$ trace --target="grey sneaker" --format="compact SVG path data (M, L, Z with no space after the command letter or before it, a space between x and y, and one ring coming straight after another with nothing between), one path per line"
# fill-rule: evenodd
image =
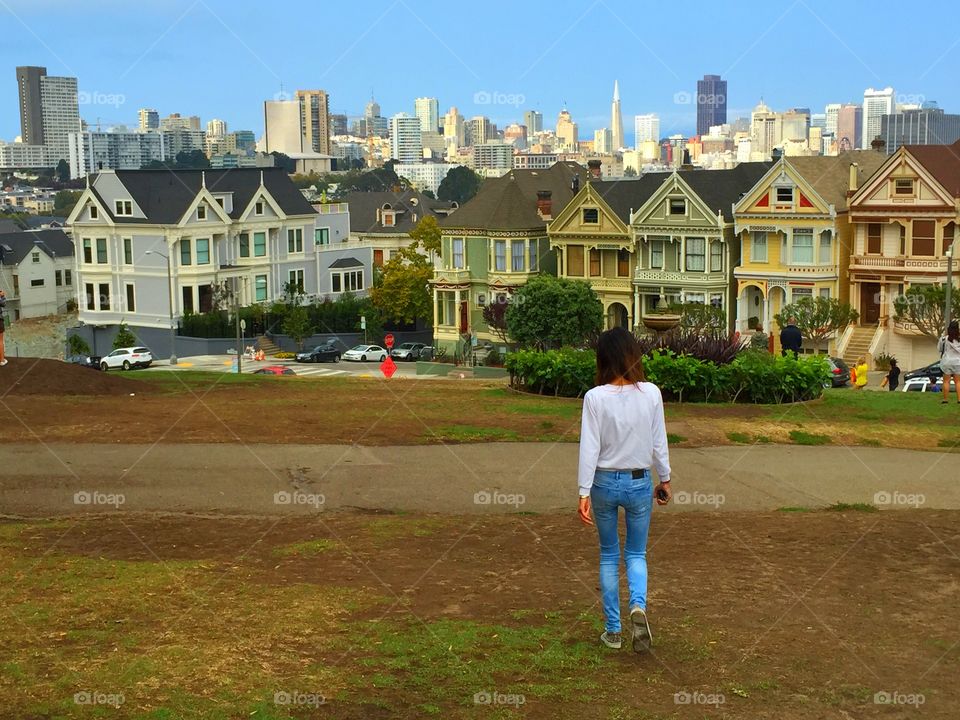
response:
M600 639L603 644L612 649L620 649L622 646L622 638L621 633L615 633L605 632L601 634Z
M634 651L638 653L649 651L652 644L652 634L648 620L644 609L634 605L630 612L630 617L632 625L632 646Z

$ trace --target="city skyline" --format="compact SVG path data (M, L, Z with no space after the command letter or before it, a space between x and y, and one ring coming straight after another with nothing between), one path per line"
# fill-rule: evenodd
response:
M883 30L881 17L858 17L855 34L851 20L831 10L829 23L824 3L796 4L785 11L752 2L736 18L710 7L699 12L704 24L716 28L715 37L696 37L699 53L680 52L667 34L643 38L624 19L631 16L623 2L567 3L571 11L543 20L533 41L523 28L502 27L479 54L453 39L462 36L456 19L445 16L438 2L378 2L368 9L343 8L338 25L355 31L326 37L328 60L310 64L280 44L264 45L257 39L286 31L302 20L300 12L247 21L236 5L174 3L146 7L135 15L114 12L109 27L97 26L103 42L92 46L83 39L93 19L69 6L36 3L12 2L0 9L21 32L12 33L1 54L8 71L0 85L0 138L9 141L20 134L14 66L44 65L51 75L78 77L82 118L91 124L136 126L140 107L156 108L162 117L171 113L223 119L233 128L263 132L262 105L282 92L291 96L299 89L322 88L330 95L330 112L360 117L372 91L387 118L401 112L413 115L416 97L438 97L440 115L455 105L466 118L484 114L499 127L522 121L525 110L542 111L547 125L566 106L584 138L609 125L611 87L619 82L623 116L657 113L664 134L693 135L696 123L696 82L706 74L718 74L729 83L728 120L746 116L762 97L771 108L808 107L820 113L828 103L861 102L865 88L894 86L901 103L932 99L949 112L960 109L960 91L950 73L960 51L946 26L925 28L929 39L915 50L924 56L906 72L869 30ZM398 82L384 53L370 53L368 45L386 27L421 45L436 60ZM591 37L596 22L607 22L607 44L632 48L615 67L598 73L595 64L570 62L565 40ZM769 40L775 37L779 55L796 51L811 67L792 84L768 60ZM222 53L239 71L217 74L217 84L196 69L195 43L204 42L207 58ZM625 122L625 145L631 145L633 128ZM56 51L42 37L57 37ZM815 42L818 52L811 57L808 43ZM492 21L478 19L478 31Z

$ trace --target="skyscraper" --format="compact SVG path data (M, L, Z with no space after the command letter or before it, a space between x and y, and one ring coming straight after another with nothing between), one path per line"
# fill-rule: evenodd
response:
M439 106L437 98L426 97L415 99L415 115L420 120L421 131L427 131L434 132L438 131L439 125Z
M837 103L826 104L825 111L825 132L836 137L838 124L838 116L841 105Z
M543 131L543 116L541 112L532 110L524 112L524 123L527 127L528 137L531 137L536 134Z
M346 114L330 114L331 134L334 136L343 136L348 134L348 120Z
M657 114L649 113L651 114L636 115L634 119L635 129L635 147L638 151L642 142L649 141L659 142L660 128L660 121Z
M368 137L373 136L384 137L388 136L389 128L388 120L381 116L381 106L371 97L370 102L366 105L364 115L365 135Z
M881 121L881 137L885 142L885 152L890 155L902 145L951 145L960 138L960 114L947 114L935 105L929 106L925 105L919 109L910 109L882 116Z
M572 116L565 107L558 115L556 127L556 135L559 142L561 150L571 152L576 151L578 142L578 124L572 121ZM613 140L611 130L611 142Z
M391 158L397 159L402 163L418 163L422 161L423 155L420 123L419 119L404 113L400 113L389 118L390 132Z
M697 82L697 94L696 98L697 110L697 135L704 135L708 134L710 126L721 125L727 123L727 81L721 79L719 75L705 75L702 80Z
M330 155L330 134L329 101L327 93L323 90L298 90L295 94L300 106L301 124L301 130L303 134L303 151Z
M24 144L48 146L53 161L70 160L69 134L81 131L76 78L48 76L44 67L25 66L16 68L20 104L21 126L21 138Z
M264 101L264 121L263 150L268 153L279 152L286 154L303 152L303 134L301 130L301 123L300 104L298 100Z
M141 108L138 112L138 124L139 130L144 132L158 129L160 124L158 111L150 108Z
M612 145L612 136L611 131L607 128L602 128L594 131L594 152L598 154L609 154L613 152Z
M836 134L837 152L843 152L853 150L861 147L862 107L857 104L842 104L839 109L837 115L837 130Z
M451 146L455 149L466 145L465 128L464 118L455 106L452 106L449 111L445 114L443 122L443 132L445 143L448 147L448 152Z
M618 81L615 80L611 110L611 140L613 152L620 150L624 145L622 117L619 92Z
M206 132L208 137L218 137L216 138L224 137L228 131L226 122L220 119L212 119L207 123Z
M894 92L893 87L888 87L881 90L870 88L864 91L861 140L863 149L869 149L873 140L881 135L882 116L895 113Z

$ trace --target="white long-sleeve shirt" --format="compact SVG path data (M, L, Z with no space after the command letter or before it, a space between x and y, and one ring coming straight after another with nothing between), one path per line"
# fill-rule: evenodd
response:
M658 387L651 383L644 382L625 386L609 385L599 386L588 391L584 397L581 428L578 481L580 495L589 495L597 468L620 470L654 468L661 482L670 481L670 468L662 396Z

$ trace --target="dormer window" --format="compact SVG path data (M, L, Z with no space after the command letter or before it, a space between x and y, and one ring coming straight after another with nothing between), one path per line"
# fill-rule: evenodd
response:
M115 200L115 214L118 216L132 216L132 202L129 200Z
M914 181L910 178L896 178L894 184L894 194L897 196L912 196L914 193Z
M793 200L793 187L776 187L776 203L792 204Z
M199 205L197 208L197 220L202 221L206 220L207 214L207 209L205 205Z
M259 200L255 203L254 214L259 216L264 214L264 202L261 200Z
M92 220L97 220L99 217L99 210L97 206L91 204L89 207L89 218Z
M583 208L582 213L582 224L599 224L599 210L596 208Z
M672 198L668 200L669 214L672 215L686 215L686 201L682 198Z
M395 214L391 211L384 211L382 216L383 220L383 225L386 227L391 227L395 225Z

